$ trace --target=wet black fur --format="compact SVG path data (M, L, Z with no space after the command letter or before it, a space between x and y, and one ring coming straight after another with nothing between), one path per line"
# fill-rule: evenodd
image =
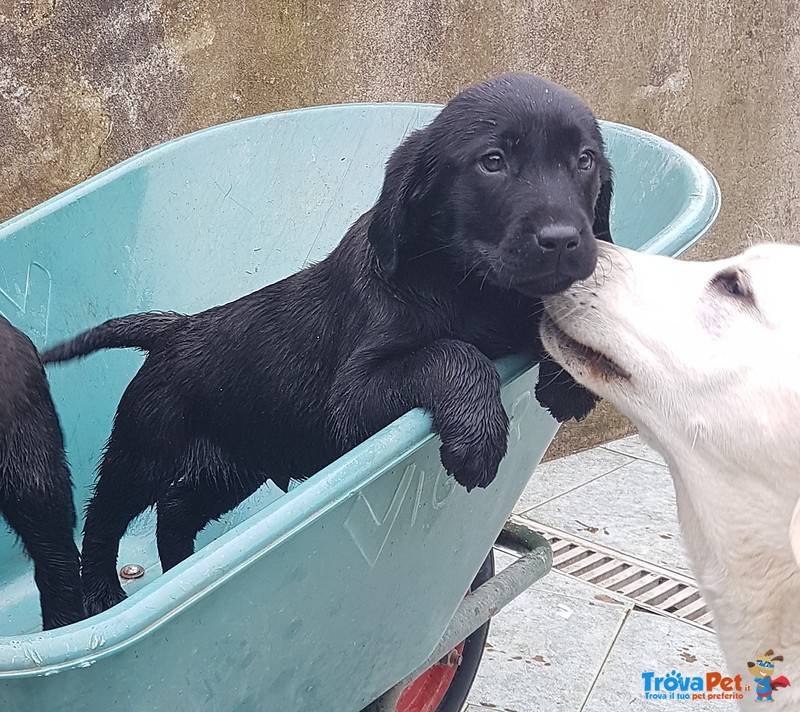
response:
M114 319L44 354L45 362L65 360L110 347L135 347L149 355L121 399L87 516L83 549L83 580L88 610L96 614L124 598L115 571L119 540L133 517L156 503L159 554L165 571L191 554L196 533L209 521L234 507L269 478L285 490L291 477L306 478L414 406L431 412L444 466L465 488L486 487L494 478L506 448L508 423L492 358L524 350L544 359L538 339L539 296L559 291L594 271L597 250L595 236L609 240L610 170L595 119L580 99L560 87L527 74L505 75L463 92L426 128L412 133L390 158L379 202L356 221L330 256L314 266L235 301L195 315L143 314ZM536 395L559 419L585 416L595 399L548 361ZM489 173L481 157L502 151L506 170ZM556 248L541 237L554 231L572 235L568 247ZM590 169L577 167L578 156L587 149L595 160Z
M73 538L76 520L70 473L65 458L62 433L45 374L36 349L29 339L0 316L0 512L21 541L34 566L35 581L40 593L43 628L47 630L79 621L85 617L80 587L79 554Z

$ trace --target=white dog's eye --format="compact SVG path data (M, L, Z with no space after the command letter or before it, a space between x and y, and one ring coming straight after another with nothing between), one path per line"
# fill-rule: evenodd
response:
M748 286L747 282L739 272L735 270L727 270L717 274L712 280L712 286L719 290L737 298L753 302L753 296Z

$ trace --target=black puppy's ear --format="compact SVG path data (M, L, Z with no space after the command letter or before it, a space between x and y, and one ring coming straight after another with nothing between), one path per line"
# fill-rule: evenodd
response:
M389 275L395 274L400 266L402 256L416 240L424 214L423 205L431 190L435 168L433 151L429 150L429 129L422 129L414 132L394 151L388 162L381 194L374 208L368 229L368 238L384 271Z
M613 180L610 174L602 180L600 190L595 203L594 214L593 232L597 239L609 242L613 242L610 230L610 213L613 190Z

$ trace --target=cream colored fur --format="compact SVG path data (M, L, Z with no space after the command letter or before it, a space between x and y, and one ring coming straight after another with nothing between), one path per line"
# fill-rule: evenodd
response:
M800 246L769 244L756 246L731 259L712 262L691 262L641 254L613 246L603 247L595 276L546 301L541 333L547 350L581 383L611 402L635 422L643 438L667 460L674 483L683 538L694 573L711 609L730 675L741 674L745 683L754 684L745 664L769 648L784 657L774 674L788 677L793 686L774 691L774 703L758 702L748 693L740 708L800 711L800 392ZM616 374L573 342L588 346L613 361L621 372Z

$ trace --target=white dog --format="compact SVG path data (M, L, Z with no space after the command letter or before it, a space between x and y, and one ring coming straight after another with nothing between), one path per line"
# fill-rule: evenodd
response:
M643 438L666 459L673 478L683 539L703 595L712 612L731 676L738 674L751 689L740 704L742 709L759 709L754 678L786 676L792 684L775 690L771 709L800 711L800 380L800 246L772 244L754 247L734 258L712 262L685 262L604 245L595 276L546 301L541 333L546 348L576 380L614 404L636 424ZM765 654L784 659L771 668Z

